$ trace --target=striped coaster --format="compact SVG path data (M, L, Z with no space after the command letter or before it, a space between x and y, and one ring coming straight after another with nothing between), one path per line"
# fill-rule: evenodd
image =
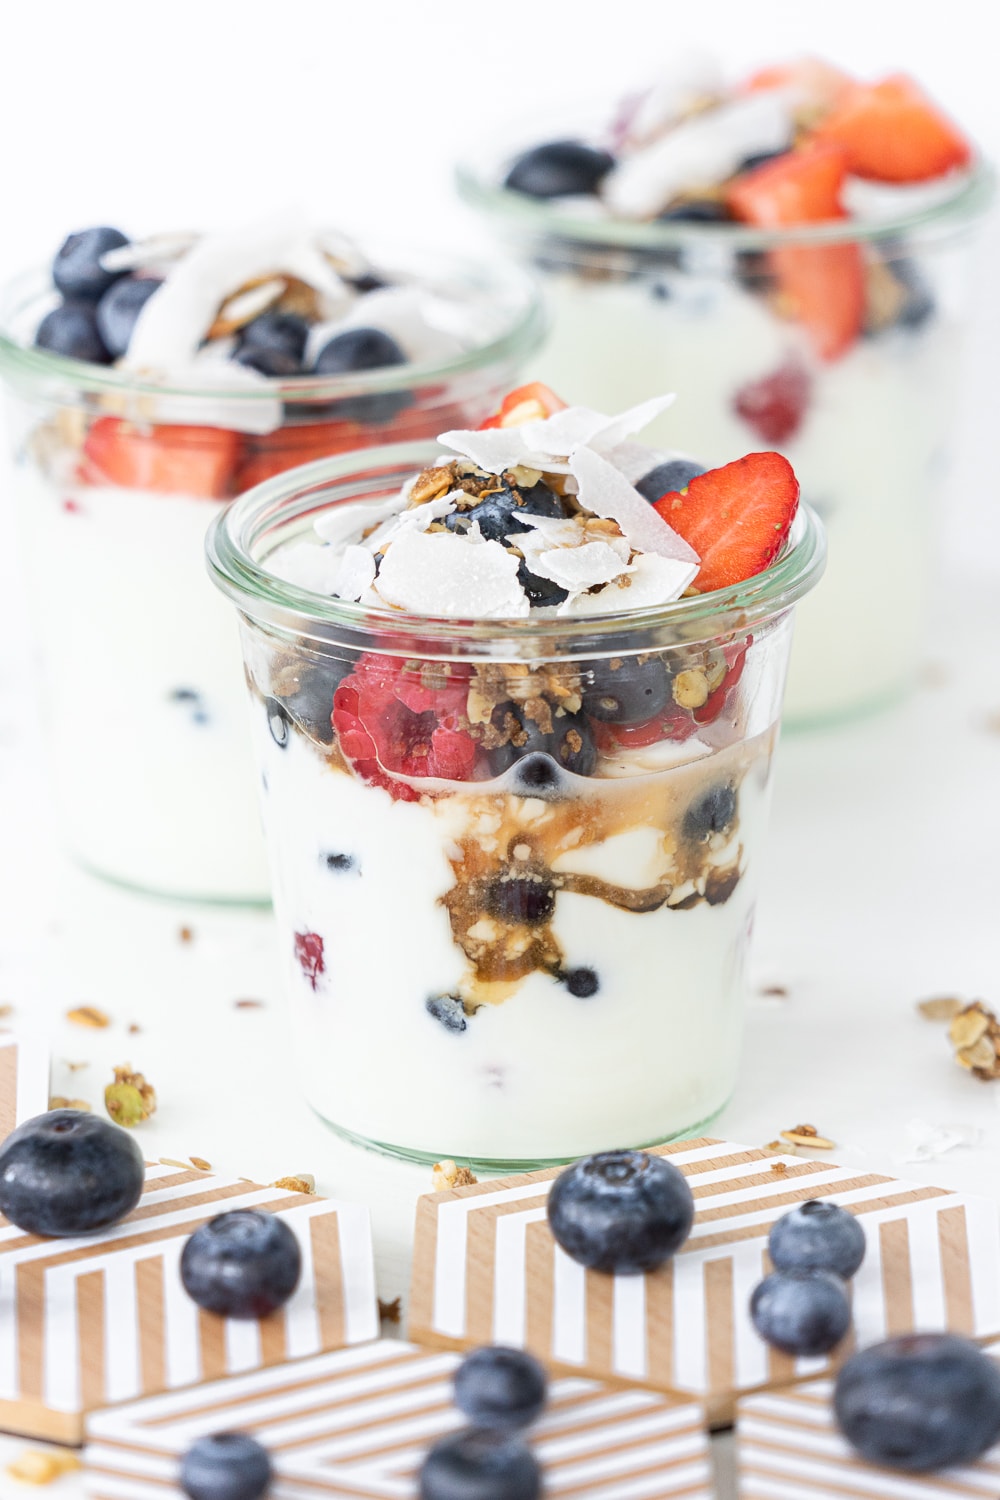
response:
M49 1057L41 1043L32 1038L6 1033L0 1035L0 1142L22 1121L47 1110L49 1093Z
M742 1500L833 1500L833 1496L858 1500L994 1500L1000 1492L1000 1446L994 1448L973 1466L919 1477L869 1466L857 1457L835 1426L831 1406L833 1381L823 1380L797 1389L745 1398L738 1403L738 1493ZM1000 1355L1000 1344L988 1346Z
M178 1458L199 1435L237 1428L254 1434L270 1451L277 1477L269 1493L276 1500L314 1500L318 1496L411 1500L417 1492L415 1476L425 1450L439 1437L463 1424L451 1401L451 1378L459 1356L422 1350L396 1340L383 1341L143 1401L92 1416L87 1422L86 1479L91 1500L165 1500L182 1495L176 1481ZM711 1469L702 1411L695 1404L674 1405L649 1392L615 1389L586 1379L569 1378L553 1382L547 1412L528 1436L544 1472L546 1495L561 1500L680 1500L712 1500Z
M860 1216L869 1246L853 1290L856 1337L863 1344L903 1330L948 1328L982 1338L1000 1333L1000 1234L996 1207L987 1201L812 1160L768 1155L728 1143L705 1140L656 1148L687 1174L698 1206L692 1236L672 1262L649 1276L613 1278L586 1271L557 1248L546 1225L546 1195L555 1170L510 1177L419 1199L409 1327L414 1340L439 1347L466 1347L493 1341L527 1347L556 1369L633 1382L705 1401L714 1426L732 1419L734 1395L822 1374L832 1366L825 1360L796 1360L769 1349L755 1333L747 1313L751 1290L769 1268L765 1245L771 1223L798 1201L828 1196Z
M102 1235L56 1240L27 1235L0 1218L0 1429L72 1443L82 1441L84 1412L101 1406L275 1364L376 1337L378 1326L369 1217L364 1207L169 1167L148 1167L144 1196L129 1218ZM303 1275L296 1293L281 1311L262 1321L227 1320L200 1310L185 1293L179 1278L179 1259L189 1233L217 1213L242 1207L264 1207L280 1214L296 1233L303 1256Z

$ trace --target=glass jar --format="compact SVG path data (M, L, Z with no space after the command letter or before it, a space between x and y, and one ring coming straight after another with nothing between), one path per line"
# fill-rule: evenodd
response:
M533 368L539 379L600 410L620 411L654 391L681 390L684 399L646 433L646 440L673 448L682 432L685 449L708 467L730 462L754 448L785 453L827 530L830 564L823 590L804 603L797 625L784 718L793 726L824 723L879 708L905 692L916 680L929 594L935 511L948 466L960 346L970 298L970 249L993 194L993 174L980 162L962 188L932 204L902 195L911 208L881 222L837 221L795 229L765 231L733 223L631 222L591 216L504 189L495 156L489 163L461 168L458 183L465 200L488 219L490 235L542 274L550 309L550 336ZM794 290L815 296L816 286L864 299L863 332L846 347L837 347L838 308L824 310L812 331L797 318Z
M350 375L226 387L155 384L114 368L85 365L30 347L32 332L50 291L45 274L26 275L8 289L0 309L0 375L6 383L14 495L37 637L41 696L63 829L72 854L95 872L131 887L173 897L217 901L266 901L268 890L235 622L204 574L204 531L235 493L308 460L396 438L428 438L447 428L473 426L498 404L542 334L538 295L528 279L508 268L385 252L384 269L440 289L478 330L476 347L437 364L414 364Z
M725 1105L735 1081L740 1053L745 974L794 604L817 580L824 560L821 527L805 508L778 563L745 584L650 609L597 617L473 622L362 608L281 582L267 567L276 548L311 535L317 516L356 500L390 496L435 457L433 445L395 446L315 465L258 487L214 522L208 541L210 575L239 612L259 763L280 950L290 999L295 1055L309 1103L341 1134L392 1154L424 1160L452 1157L507 1168L564 1160L597 1149L647 1144L700 1129ZM623 669L644 679L642 722L627 725L602 719L602 683Z

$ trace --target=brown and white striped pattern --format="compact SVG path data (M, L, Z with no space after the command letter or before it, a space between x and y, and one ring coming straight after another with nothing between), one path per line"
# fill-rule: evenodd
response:
M27 1235L0 1218L0 1428L74 1443L81 1439L83 1413L102 1406L311 1355L376 1337L378 1329L369 1217L364 1207L158 1165L148 1169L144 1196L129 1218L101 1235L56 1240ZM198 1309L180 1282L179 1261L186 1239L197 1226L220 1212L253 1206L278 1213L295 1232L304 1258L302 1277L296 1293L279 1313L260 1321L227 1320Z
M86 1480L92 1500L165 1500L182 1495L176 1481L179 1457L199 1435L226 1430L250 1431L268 1450L275 1468L274 1500L313 1500L318 1495L386 1500L409 1500L417 1494L416 1474L426 1449L437 1439L464 1424L451 1399L451 1379L459 1357L419 1349L394 1339L148 1400L91 1417L87 1423ZM708 1500L712 1494L710 1462L701 1409L694 1405L676 1406L649 1392L615 1389L578 1377L553 1382L546 1412L528 1436L543 1469L546 1496L566 1500Z
M744 1398L737 1407L738 1489L741 1500L861 1500L995 1500L1000 1491L1000 1446L993 1449L972 1467L919 1476L878 1469L860 1460L837 1430L832 1413L833 1382L825 1380L787 1391ZM1000 1347L994 1345L991 1352L1000 1353Z
M465 1347L492 1341L528 1347L556 1369L581 1371L597 1378L629 1381L706 1400L714 1422L731 1418L733 1394L820 1375L830 1366L823 1360L794 1360L763 1345L748 1316L749 1294L768 1268L766 1242L771 1223L801 1199L829 1197L856 1213L866 1230L868 1253L853 1285L855 1337L863 1343L913 1328L951 1328L980 1338L1000 1333L1000 1237L996 1207L987 1201L803 1158L774 1158L733 1144L704 1140L656 1148L687 1174L698 1208L691 1237L671 1263L646 1277L610 1277L583 1270L555 1245L546 1222L546 1196L555 1171L511 1177L425 1197L419 1201L410 1318L411 1337L439 1347Z
M14 1034L0 1034L0 1142L19 1124L48 1108L49 1084L49 1058L44 1046L35 1039Z

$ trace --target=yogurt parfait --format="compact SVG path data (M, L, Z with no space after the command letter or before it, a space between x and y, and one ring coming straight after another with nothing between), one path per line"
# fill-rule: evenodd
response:
M447 425L476 423L493 407L541 333L535 293L519 272L389 251L363 253L341 234L319 232L289 215L225 233L158 235L136 241L108 226L71 234L46 272L25 276L7 289L0 312L0 372L7 387L15 501L35 609L41 686L62 828L72 852L94 871L130 886L178 897L229 901L266 900L267 884L235 622L204 576L203 541L208 524L236 493L300 463L391 439L429 438Z
M693 408L685 440L707 463L728 463L754 444L776 448L789 458L828 530L831 564L826 587L800 612L785 717L796 722L824 721L886 704L915 679L933 543L932 505L944 479L974 228L992 198L991 174L962 132L910 78L900 75L863 83L816 59L769 67L733 83L707 58L692 58L675 65L592 128L526 143L527 148L462 169L459 183L467 200L488 216L490 232L543 272L553 317L551 337L537 364L556 389L570 382L595 407L615 409L651 390L682 384ZM881 558L897 560L887 577Z
M822 571L823 537L785 457L765 450L710 471L679 452L649 449L634 436L667 409L669 396L613 417L563 403L539 384L512 391L482 428L445 431L437 444L398 445L314 465L245 494L209 532L211 576L239 610L260 767L280 948L287 972L297 1064L310 1102L339 1132L398 1155L524 1165L665 1139L711 1120L731 1094L740 1055L744 978L794 605Z

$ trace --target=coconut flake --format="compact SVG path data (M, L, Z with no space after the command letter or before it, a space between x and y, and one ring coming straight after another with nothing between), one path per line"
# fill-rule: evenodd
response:
M334 506L319 516L314 523L314 531L320 539L333 545L343 542L356 535L360 537L369 527L398 512L403 502L399 494L376 500L361 500Z
M528 615L530 604L517 579L519 560L495 540L470 544L469 538L449 532L421 532L410 529L397 536L382 561L375 587L382 600L417 614L472 619L507 619Z
M376 565L374 557L367 548L357 545L349 545L343 553L332 591L342 599L356 601L373 585L376 575Z
M613 546L601 541L591 541L574 548L555 548L543 553L538 558L538 566L532 570L571 592L579 592L608 583L619 576L626 568L627 562Z
M579 504L600 516L614 520L636 550L683 563L690 569L687 582L692 581L698 570L698 555L660 516L609 461L589 448L581 448L570 460L570 471L577 480Z
M586 616L622 611L631 611L670 602L680 597L697 571L697 566L653 553L636 555L633 561L617 578L595 593L585 592L569 599L559 606L557 613L561 615Z
M143 241L132 242L105 252L98 260L102 268L110 272L125 272L137 270L167 269L178 259L189 251L197 241L198 236L192 233L164 233L148 237Z
M524 465L552 470L543 454L528 454L521 427L479 430L451 430L440 435L438 441L467 458L487 473L500 474L519 465Z
M267 570L277 578L311 592L326 596L336 594L342 556L335 548L301 540L279 548L267 558Z
M219 360L204 358L198 355L176 365L168 373L158 372L156 378L169 382L171 389L155 396L144 392L140 398L143 419L152 423L212 426L264 436L278 429L285 419L281 399L267 395L271 382L251 368ZM245 390L254 399L245 399L229 393ZM151 385L156 382L147 375Z
M934 1160L959 1147L973 1147L979 1144L982 1138L982 1131L974 1126L963 1124L935 1124L919 1119L912 1119L907 1126L907 1134L911 1142L911 1148L909 1154L900 1159L907 1164Z

